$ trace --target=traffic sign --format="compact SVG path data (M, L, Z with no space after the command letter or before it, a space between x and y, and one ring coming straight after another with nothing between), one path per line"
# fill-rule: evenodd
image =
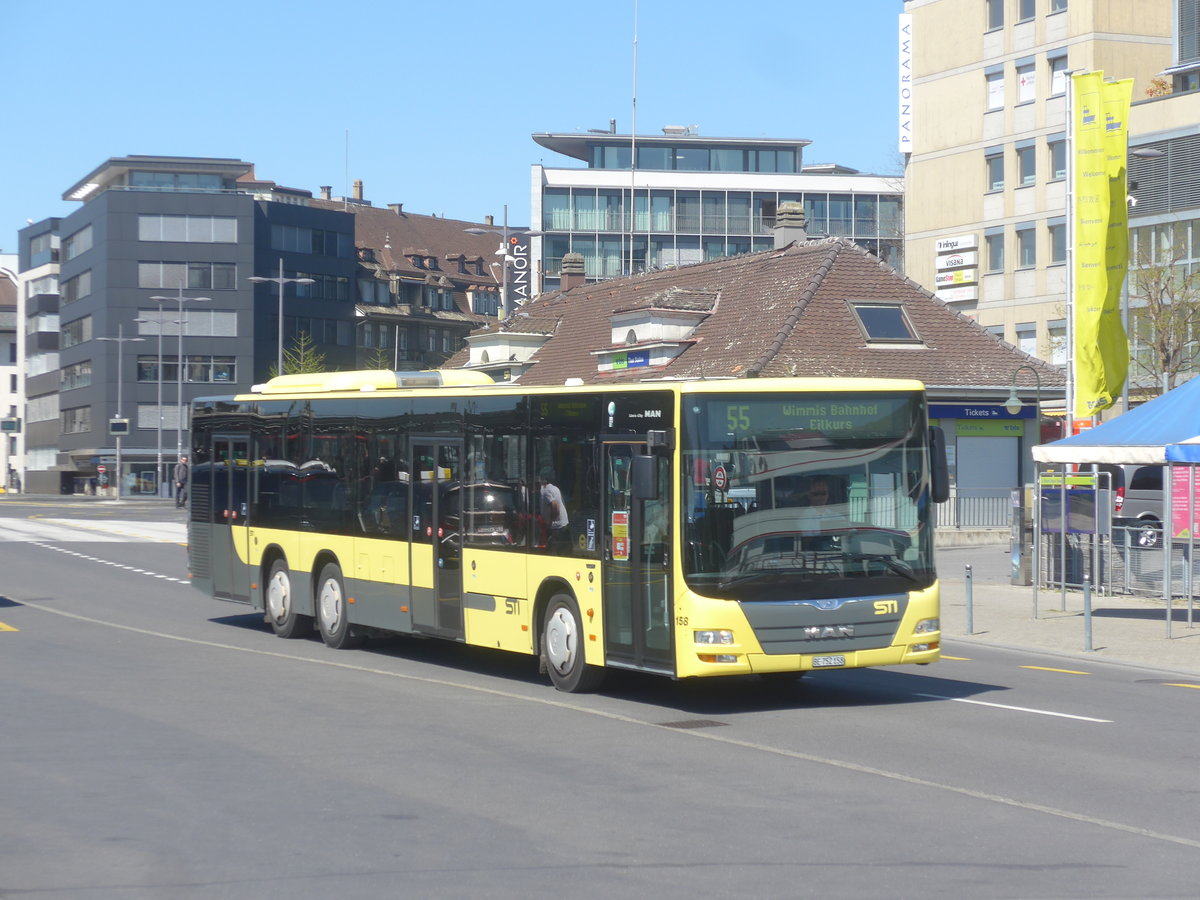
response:
M107 470L105 465L97 465L97 473L101 474L105 473Z
M726 470L724 466L718 464L713 473L713 484L715 489L719 491L725 491L728 485L728 478Z

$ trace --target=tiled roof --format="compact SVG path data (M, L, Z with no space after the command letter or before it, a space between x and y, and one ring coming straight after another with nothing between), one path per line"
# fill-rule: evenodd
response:
M456 305L463 314L478 322L481 318L470 312L464 292L477 284L499 292L500 279L499 257L495 254L501 243L501 228L485 224L412 213L339 200L312 199L312 207L352 212L355 216L355 245L372 251L374 261L361 263L381 278L394 273L403 279L454 287ZM414 263L412 255L435 258L436 269ZM498 233L475 235L465 233L465 228L488 228ZM464 272L459 271L459 259L464 260ZM482 260L481 270L476 267L476 260Z
M1019 385L1033 385L1034 375L1019 366L1033 366L1044 389L1062 388L1064 372L1005 343L848 240L826 239L620 279L594 283L538 297L501 325L488 329L553 335L533 356L533 364L518 380L528 384L560 384L571 376L590 382L675 377L858 376L916 378L931 386L1009 389L1016 372ZM665 298L703 300L710 312L688 338L682 353L664 367L626 369L617 374L598 372L594 352L612 347L611 317L614 312L659 306ZM921 342L913 344L868 343L850 304L854 301L901 303ZM462 350L447 365L466 365L468 354Z

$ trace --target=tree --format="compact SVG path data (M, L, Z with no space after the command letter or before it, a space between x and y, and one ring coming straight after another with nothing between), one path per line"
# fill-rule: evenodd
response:
M1175 229L1170 225L1138 229L1133 263L1128 274L1128 290L1130 301L1131 358L1129 378L1131 388L1139 387L1151 394L1171 390L1200 366L1200 269L1188 265L1181 241L1172 240Z
M376 347L364 362L365 369L384 370L392 370L394 366L394 360L392 355L386 348Z
M301 330L291 348L285 346L283 354L283 374L306 374L317 373L326 371L325 355L317 350L316 344L309 333ZM269 377L277 376L276 366L272 365L269 369Z

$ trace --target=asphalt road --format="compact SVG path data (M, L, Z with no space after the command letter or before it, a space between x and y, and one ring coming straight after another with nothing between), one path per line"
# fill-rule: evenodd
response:
M620 673L594 695L556 694L525 658L438 642L400 639L338 654L315 641L279 641L245 608L208 599L186 584L184 548L168 540L146 540L181 516L172 509L109 504L43 508L3 502L0 513L0 898L316 898L567 896L929 898L1194 898L1200 836L1194 804L1199 691L1159 672L1095 664L1076 674L1055 658L975 646L932 667L821 673L785 689L751 679L681 683Z

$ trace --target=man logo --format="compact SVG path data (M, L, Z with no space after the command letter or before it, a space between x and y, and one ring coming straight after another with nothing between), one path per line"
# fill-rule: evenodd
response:
M898 612L898 601L894 600L880 600L874 602L875 615L881 615L894 614Z
M854 629L853 625L827 625L825 626L808 626L804 628L804 634L807 639L814 640L836 638L850 638L854 636Z

